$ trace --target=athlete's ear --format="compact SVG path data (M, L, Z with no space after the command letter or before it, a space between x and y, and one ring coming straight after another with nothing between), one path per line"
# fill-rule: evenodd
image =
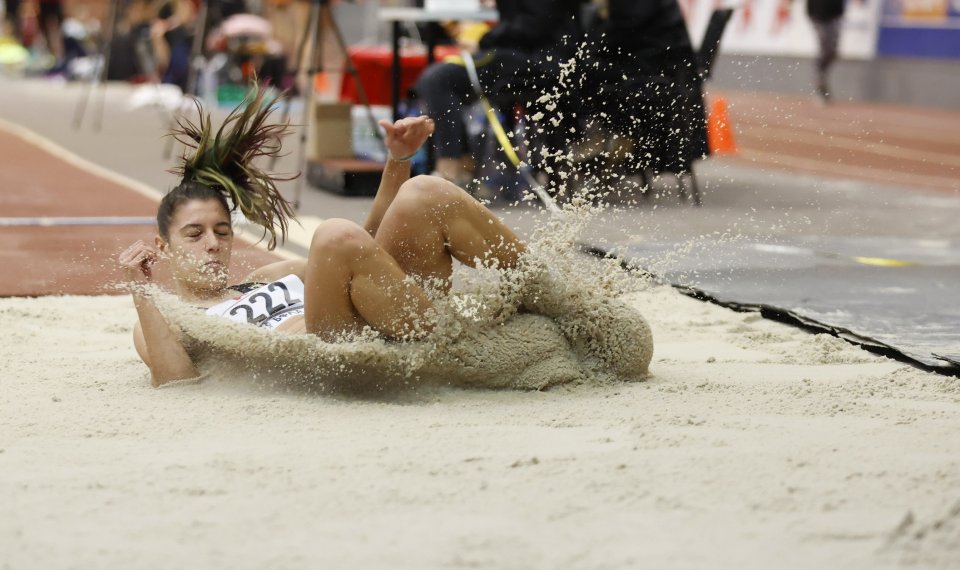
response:
M164 252L167 245L167 242L158 234L155 238L155 245L160 252Z

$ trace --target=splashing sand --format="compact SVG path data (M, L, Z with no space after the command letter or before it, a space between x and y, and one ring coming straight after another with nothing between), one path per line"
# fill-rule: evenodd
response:
M458 291L436 298L435 330L421 341L387 342L371 331L336 343L325 342L311 335L289 335L210 317L170 295L153 289L150 293L166 316L181 329L202 373L222 374L228 362L241 361L262 378L328 390L366 393L393 390L412 384L435 384L493 388L539 389L572 382L645 377L653 352L652 334L645 320L634 308L617 299L631 282L616 263L597 263L582 259L572 246L578 232L593 212L573 203L566 207L567 216L550 221L532 242L519 267L511 270L457 268Z
M225 369L225 359L255 365L260 374L278 381L341 391L385 391L416 383L498 388L539 389L571 382L645 378L654 351L651 329L639 311L617 298L648 287L647 279L623 270L620 260L585 260L576 244L589 223L603 212L602 199L610 190L586 178L568 182L564 175L554 184L553 193L564 198L562 212L539 224L518 267L510 270L456 268L455 282L464 284L451 295L435 296L435 314L423 317L433 320L434 331L419 341L387 342L371 332L336 343L327 343L308 335L286 335L208 317L167 295L154 294L165 315L182 330L204 374ZM561 64L558 83L539 98L550 115L535 118L537 132L561 125L559 102L578 91L576 58ZM576 171L575 155L567 149L543 148L538 151ZM524 201L536 201L534 193L528 189Z
M551 392L507 393L440 389L376 404L331 398L308 398L221 381L157 394L150 388L130 341L133 308L129 297L0 298L4 403L0 420L0 488L8 498L0 522L0 566L21 567L328 567L634 568L639 560L665 568L693 568L710 559L718 567L955 568L958 553L960 386L952 379L921 372L821 337L682 297L670 288L651 287L619 271L607 271L617 260L567 267L573 249L550 231L533 242L556 273L554 283L599 283L606 298L628 302L651 319L658 341L655 379L642 383L561 387ZM456 346L395 345L364 337L355 344L326 345L321 360L331 366L369 358L369 370L392 370L398 383L410 382L407 370L456 369L450 383L520 387L517 377L548 378L536 363L525 369L505 355L478 363L465 357L455 363ZM500 319L491 306L463 304L459 312L476 342L520 343L509 353L521 360L532 345L555 347L540 361L552 371L585 366L556 319L526 313ZM276 338L249 326L232 335L229 322L217 321L225 367L248 359L252 343L275 349ZM290 347L294 361L310 366L311 338ZM282 363L292 355L268 350L264 354ZM448 336L449 343L470 338L462 332Z

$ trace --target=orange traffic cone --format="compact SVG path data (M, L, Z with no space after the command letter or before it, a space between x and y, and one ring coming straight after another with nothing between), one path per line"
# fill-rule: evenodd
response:
M738 151L734 140L732 127L728 117L727 106L725 99L721 97L717 97L710 109L707 119L707 131L709 147L711 154L734 154Z

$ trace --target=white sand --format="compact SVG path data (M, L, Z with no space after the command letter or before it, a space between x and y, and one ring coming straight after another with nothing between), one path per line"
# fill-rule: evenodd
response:
M870 355L848 344L688 299L664 288L630 298L649 320L658 343L647 382L566 385L541 392L429 388L410 390L375 400L296 393L261 387L242 377L168 389L152 389L132 346L130 333L135 314L127 297L0 299L0 363L0 568L491 568L811 568L960 568L960 382Z

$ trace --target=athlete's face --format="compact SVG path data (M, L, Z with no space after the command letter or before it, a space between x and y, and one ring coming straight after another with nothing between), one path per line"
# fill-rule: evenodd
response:
M227 286L227 271L230 259L234 234L232 228L229 213L217 199L206 200L191 200L180 205L173 214L170 225L168 242L158 237L158 248L168 255L174 279L195 288L210 289L221 289Z

